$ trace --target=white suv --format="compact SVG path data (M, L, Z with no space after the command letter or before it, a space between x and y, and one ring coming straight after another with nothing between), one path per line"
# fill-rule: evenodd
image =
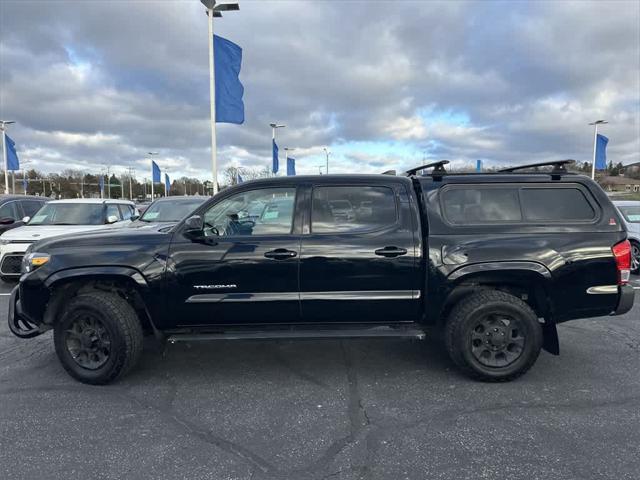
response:
M29 245L42 239L54 236L106 229L118 228L129 224L131 216L138 215L134 203L126 200L94 199L72 199L51 201L35 213L33 217L29 219L25 218L26 225L8 231L0 236L0 278L5 281L19 279L22 259Z

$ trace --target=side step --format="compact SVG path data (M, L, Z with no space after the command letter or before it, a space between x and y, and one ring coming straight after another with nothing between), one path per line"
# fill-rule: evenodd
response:
M259 329L259 327L240 329L230 329L218 332L188 333L182 333L172 334L167 337L167 341L171 343L200 341L223 340L267 340L290 339L332 339L355 338L410 338L425 339L425 331L416 324L396 326L377 325L344 327L334 327L312 328L306 327L291 328Z

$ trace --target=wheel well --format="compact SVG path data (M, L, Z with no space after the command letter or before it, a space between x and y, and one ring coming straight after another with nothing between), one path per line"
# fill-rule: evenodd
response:
M452 307L464 298L483 289L499 290L517 297L527 303L534 311L539 318L544 318L546 322L552 322L552 308L546 286L547 280L535 272L527 271L496 272L472 274L461 278L455 285L447 296L442 307L438 320L440 324L444 323Z
M87 292L96 291L115 293L127 301L135 310L145 332L155 332L147 307L135 281L131 278L119 276L95 276L60 280L50 287L50 295L44 318L44 323L53 325L58 319L63 310L64 304L74 297Z

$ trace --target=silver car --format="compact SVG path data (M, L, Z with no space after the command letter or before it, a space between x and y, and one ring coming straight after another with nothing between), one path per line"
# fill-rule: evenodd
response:
M631 244L632 250L632 266L631 271L636 274L640 273L640 201L613 201L613 203L621 214L628 233L628 238Z

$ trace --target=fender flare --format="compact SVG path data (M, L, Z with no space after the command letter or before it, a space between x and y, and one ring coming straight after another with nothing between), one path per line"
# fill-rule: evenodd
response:
M505 261L503 262L484 262L463 266L455 270L448 275L448 279L454 281L470 274L510 270L524 270L536 273L550 281L552 277L551 273L547 267L539 263L531 261Z
M56 283L62 280L84 277L125 277L132 280L140 287L144 289L148 288L148 284L144 276L135 268L122 266L93 266L89 267L75 267L58 271L45 279L44 284L48 289Z

